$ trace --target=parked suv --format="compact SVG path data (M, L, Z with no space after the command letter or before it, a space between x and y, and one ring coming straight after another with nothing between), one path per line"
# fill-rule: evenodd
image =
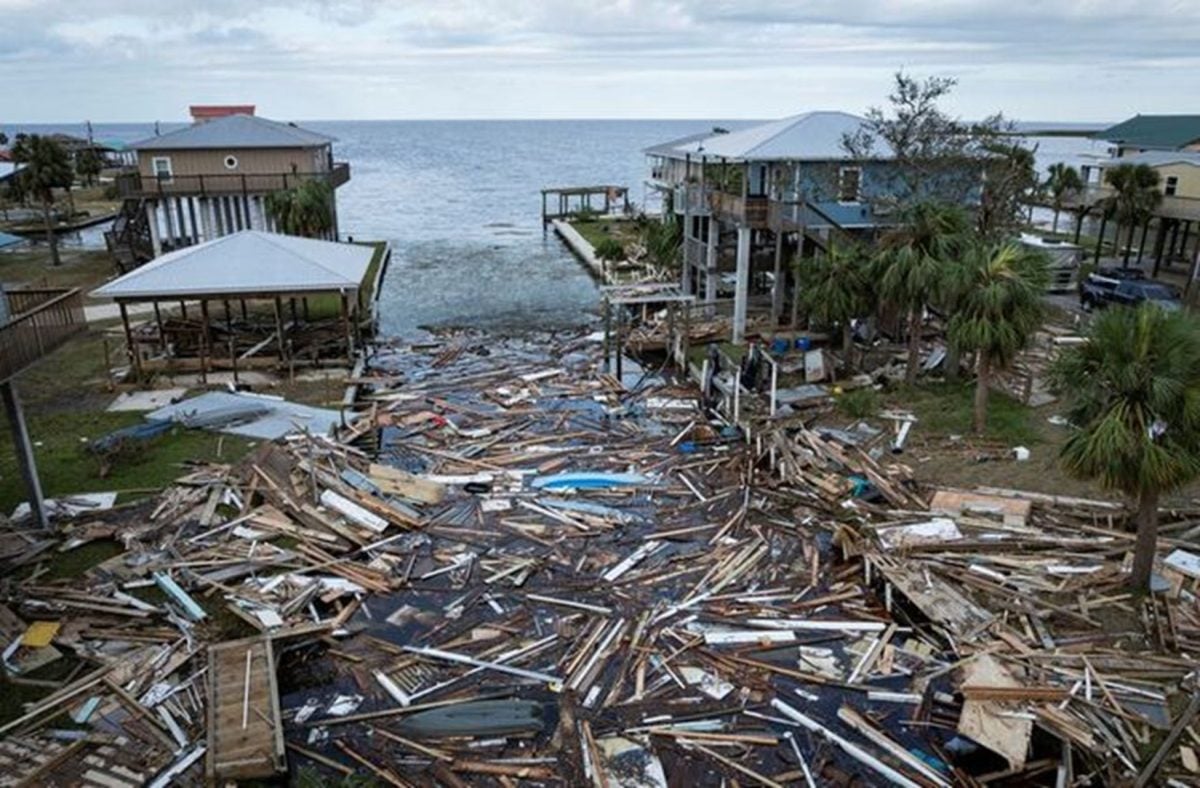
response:
M1082 285L1080 294L1081 304L1085 310L1116 304L1135 306L1145 301L1151 301L1164 308L1171 310L1180 308L1180 302L1177 290L1173 286L1145 279L1143 271L1132 269L1109 269L1095 271L1087 277Z

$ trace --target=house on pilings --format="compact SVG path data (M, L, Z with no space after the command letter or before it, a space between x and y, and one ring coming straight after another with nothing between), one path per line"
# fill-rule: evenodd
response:
M1110 158L1080 167L1085 189L1066 204L1077 216L1075 242L1079 243L1084 217L1100 217L1101 223L1095 253L1098 257L1105 225L1111 220L1105 218L1105 209L1114 193L1106 178L1106 171L1123 164L1147 166L1159 173L1162 199L1135 236L1134 252L1139 265L1147 255L1153 262L1153 274L1157 276L1161 265L1182 262L1191 266L1188 282L1195 281L1200 264L1200 121L1200 115L1137 115L1132 118L1095 133L1092 138L1110 143Z
M279 231L266 208L267 196L315 180L329 184L332 227L326 239L338 239L336 189L350 180L349 164L334 160L332 137L297 126L256 116L252 105L191 107L191 126L133 143L138 165L116 177L116 188L125 202L105 240L122 271L129 270L161 254L245 230Z
M733 298L733 342L743 342L752 295L772 326L777 326L783 312L792 260L822 254L838 239L870 240L896 221L895 206L905 198L909 189L889 148L878 142L869 156L852 156L844 141L863 130L866 119L844 112L816 111L732 131L716 129L644 149L651 168L647 186L661 194L664 209L672 211L683 222L682 291L710 304L732 289ZM947 184L931 183L931 188L978 197L979 168L966 161L961 170L942 174Z

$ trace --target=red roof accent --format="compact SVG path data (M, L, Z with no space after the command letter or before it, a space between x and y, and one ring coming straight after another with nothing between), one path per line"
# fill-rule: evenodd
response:
M237 114L255 115L256 105L191 105L188 110L194 122L202 122Z

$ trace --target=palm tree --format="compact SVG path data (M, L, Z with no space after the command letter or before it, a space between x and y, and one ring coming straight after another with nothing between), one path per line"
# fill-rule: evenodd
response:
M845 368L850 369L853 344L852 320L863 315L870 308L871 279L869 269L871 258L866 248L852 243L832 244L827 252L812 258L796 258L795 272L800 302L811 320L829 328L840 327L842 335L843 361Z
M1066 471L1077 478L1096 480L1105 488L1123 493L1137 512L1131 586L1138 592L1147 591L1155 553L1159 496L1194 480L1200 473L1200 325L1184 312L1170 312L1149 304L1136 309L1112 308L1094 318L1084 344L1066 349L1050 368L1051 387L1065 398L1068 418L1078 429L1062 448L1060 460Z
M18 135L12 150L14 161L24 165L19 174L23 191L39 200L41 205L47 241L51 254L52 264L56 266L61 264L52 216L56 188L69 188L74 178L69 154L57 141L38 135Z
M927 202L917 204L904 212L900 226L884 235L875 262L875 279L880 299L907 313L908 326L908 355L905 378L908 385L915 382L919 364L920 330L925 309L946 282L948 269L968 231L969 220L963 209L950 204Z
M667 271L677 271L680 260L680 251L682 247L682 223L676 215L663 213L669 218L663 221L655 220L647 220L641 225L640 240L650 261L657 266Z
M1161 201L1162 195L1158 188L1161 175L1149 165L1120 164L1105 171L1105 180L1112 188L1114 193L1110 198L1118 224L1117 236L1119 240L1121 227L1127 227L1127 237L1122 266L1128 266L1136 226L1144 223L1151 217Z
M993 373L1008 368L1017 353L1026 346L1040 325L1044 314L1043 294L1049 278L1046 258L1042 254L1016 244L1006 243L992 246L976 245L968 251L957 273L961 280L958 289L962 296L948 326L949 341L961 352L975 352L977 356L977 374L973 419L975 433L983 433L986 428L989 387Z
M1059 162L1051 165L1048 170L1048 176L1043 186L1050 196L1054 212L1052 232L1057 233L1060 213L1067 201L1078 195L1083 190L1083 183L1078 170L1067 164Z
M324 236L332 230L333 224L332 201L332 188L326 181L308 180L296 187L267 195L264 205L268 214L274 221L278 229L285 234L314 238Z
M89 187L93 186L104 167L104 158L95 147L88 147L80 150L76 155L75 168L85 185Z

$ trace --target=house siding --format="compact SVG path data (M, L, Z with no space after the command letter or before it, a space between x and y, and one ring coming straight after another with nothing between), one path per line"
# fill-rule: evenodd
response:
M1173 164L1171 165L1163 165L1155 168L1161 176L1161 186L1165 186L1168 177L1174 177L1178 179L1175 193L1175 197L1194 199L1200 199L1200 167L1187 164Z
M153 160L157 158L170 158L173 177L202 175L257 175L291 173L309 174L329 171L328 146L307 148L187 150L154 151L148 150L139 152L138 161L139 172L144 176L154 177ZM238 165L234 170L225 167L225 159L229 156L237 157Z

